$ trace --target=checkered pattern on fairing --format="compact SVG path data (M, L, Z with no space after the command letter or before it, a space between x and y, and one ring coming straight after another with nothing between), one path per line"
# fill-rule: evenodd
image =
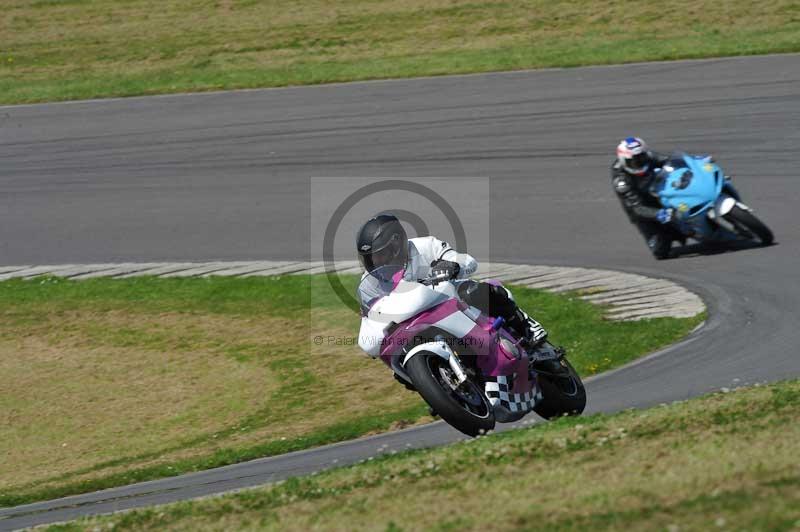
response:
M485 386L486 395L493 407L499 404L507 409L511 412L526 412L532 410L536 403L541 397L539 390L534 394L532 391L521 394L508 392L513 386L513 379L508 377L499 376L497 377L488 377Z

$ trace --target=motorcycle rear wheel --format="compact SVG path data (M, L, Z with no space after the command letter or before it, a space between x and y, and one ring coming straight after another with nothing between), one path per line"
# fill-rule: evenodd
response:
M447 361L433 353L423 351L415 355L406 363L405 368L418 392L432 409L446 422L463 433L474 437L493 429L495 425L495 417L491 406L483 391L474 383L468 380L456 390L455 377Z
M772 244L774 236L770 229L750 211L743 209L736 204L725 216L734 226L738 227L742 226L748 231L756 235L761 244L766 246Z
M572 416L581 414L586 407L586 391L582 381L576 371L566 358L561 358L563 364L568 371L566 375L553 375L541 373L537 373L538 381L542 394L542 398L533 409L537 414L545 419L549 419L566 415Z

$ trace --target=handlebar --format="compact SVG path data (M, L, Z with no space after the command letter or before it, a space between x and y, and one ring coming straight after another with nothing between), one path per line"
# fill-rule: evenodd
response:
M441 282L449 281L451 276L447 273L443 273L436 276L431 276L422 279L418 279L419 284L434 286Z

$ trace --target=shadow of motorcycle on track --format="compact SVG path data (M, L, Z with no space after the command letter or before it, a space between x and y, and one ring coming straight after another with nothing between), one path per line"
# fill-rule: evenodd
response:
M755 249L761 249L779 245L779 243L774 241L769 244L763 244L759 242L749 241L734 241L732 242L695 242L684 244L679 244L671 249L670 255L665 259L690 258L704 256L711 256Z

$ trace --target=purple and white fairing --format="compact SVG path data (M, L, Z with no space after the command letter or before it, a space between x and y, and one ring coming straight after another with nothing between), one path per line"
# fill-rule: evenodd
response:
M402 365L416 339L431 329L448 333L446 348L458 358L472 355L485 381L484 391L494 410L496 419L502 422L514 421L531 411L541 396L535 373L529 370L529 358L524 349L519 348L517 339L503 328L495 329L493 317L484 314L457 298L456 281L445 282L432 286L402 279L402 271L382 280L375 281L358 295L369 304L361 310L365 313L362 331L381 331L382 337L371 340L380 344L379 350L373 352L386 364L401 376L405 376Z

